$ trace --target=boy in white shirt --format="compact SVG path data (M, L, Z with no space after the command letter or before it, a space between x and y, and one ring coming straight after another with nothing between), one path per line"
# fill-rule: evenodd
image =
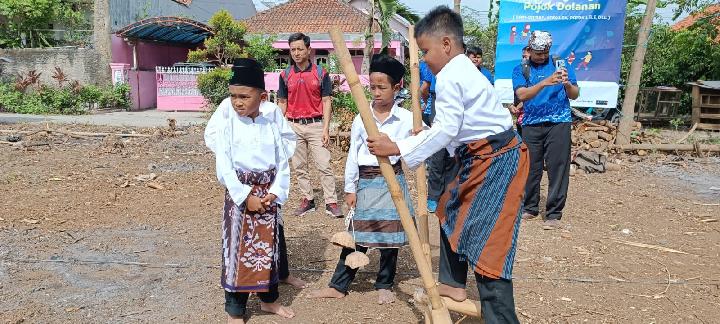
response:
M345 177L345 201L349 208L354 208L355 212L348 230L354 235L357 251L365 253L370 248L376 248L381 252L380 265L375 284L378 294L378 304L387 304L395 301L395 296L391 289L394 283L399 248L408 242L386 182L380 171L377 158L368 151L366 140L368 136L363 125L361 117L357 115L352 124L350 146L346 162ZM372 113L378 129L395 140L400 140L410 136L413 129L413 113L400 107L394 102L395 93L400 90L400 83L405 72L403 64L394 58L381 54L375 54L372 59L370 67L370 89L373 96ZM307 296L311 298L344 298L358 270L345 266L345 259L354 249L343 248L334 274L328 288L313 291ZM409 208L412 212L411 198L398 156L391 156L390 159Z
M261 102L259 112L261 116L270 120L277 124L278 130L288 156L292 157L296 148L297 136L286 119L283 115L281 109L274 103L266 100ZM220 104L210 118L205 129L204 135L206 146L216 154L216 141L217 133L223 126L234 111L230 98L226 98ZM284 231L284 222L282 216L279 211L279 228L278 232L279 246L279 256L278 267L280 282L291 285L299 289L306 288L306 283L302 279L290 274L286 243Z
M446 6L441 6L434 9L415 25L415 33L419 47L424 53L425 60L436 77L436 117L430 129L405 139L396 141L384 135L367 138L370 152L378 156L394 156L400 154L409 167L415 168L439 149L445 148L458 159L460 169L456 179L441 197L436 214L441 226L439 290L441 295L461 301L468 297L465 291L468 263L474 270L480 297L483 317L486 323L519 323L515 310L512 283L512 269L521 216L524 188L528 173L528 155L527 148L512 127L512 116L501 104L491 84L464 54L462 18Z
M228 314L228 323L244 323L247 301L251 292L255 292L261 300L261 309L288 318L294 317L293 311L277 302L279 295L278 287L279 277L278 271L279 229L278 219L279 205L286 201L289 192L290 174L286 149L276 123L260 114L259 108L266 95L264 88L264 73L259 63L251 59L239 59L234 62L229 89L233 109L217 128L211 128L210 140L207 144L216 154L216 172L219 181L226 189L222 226L223 248L223 259L221 283L225 291L225 309Z

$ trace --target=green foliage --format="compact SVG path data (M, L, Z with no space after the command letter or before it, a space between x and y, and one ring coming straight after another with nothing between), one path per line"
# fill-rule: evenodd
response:
M646 45L647 49L641 78L640 87L666 86L673 86L686 91L690 89L685 83L698 80L715 80L720 79L720 44L713 40L717 37L717 29L710 24L699 23L691 28L675 31L665 24L654 24L647 44L638 44L641 46ZM641 20L644 13L637 5L630 3L628 7L628 13L625 26L625 45L623 49L621 65L621 84L626 84L632 62ZM680 113L689 113L691 102L689 94L685 93L681 100Z
M91 8L92 4L82 1L54 0L0 0L0 20L3 26L0 30L0 48L11 47L39 47L56 45L49 30L53 24L58 24L69 30L89 28L90 24L85 17L84 10ZM26 40L26 45L22 44L23 34Z
M246 56L241 46L246 31L246 27L244 23L240 21L236 21L227 10L220 10L212 16L208 23L215 33L214 35L206 39L204 43L204 49L195 50L188 53L188 62L215 62L222 65L231 63L233 59L244 57Z
M479 46L483 51L483 65L490 70L494 72L496 47L498 28L498 23L497 19L490 19L490 25L485 25L478 19L479 15L474 10L467 8L463 8L463 20L466 42L469 45Z
M684 125L685 121L683 118L677 118L670 120L670 125L672 125L676 132L680 126Z
M212 105L216 106L220 104L224 99L229 97L229 82L231 78L231 70L228 68L215 68L209 72L198 76L198 88L203 97L209 101Z
M359 112L357 105L353 99L351 92L338 91L333 95L332 100L332 110L335 112L348 111L354 114L358 114Z
M405 19L412 24L416 24L420 19L420 16L412 10L406 5L404 3L398 2L397 5L396 12L397 14Z
M105 87L101 91L101 95L97 103L102 107L110 107L128 109L130 108L130 88L128 84L119 84L121 85ZM93 101L88 101L89 104Z
M277 55L276 50L271 46L276 39L275 37L266 37L259 35L252 35L247 40L245 50L249 56L257 60L263 67L265 72L271 72L279 68L275 59Z
M74 115L87 113L91 106L97 104L101 107L123 108L128 109L130 105L129 94L129 86L125 84L115 87L111 86L100 88L90 85L83 87L79 89L71 86L65 86L57 88L44 85L37 90L23 92L16 90L11 83L2 83L0 87L0 111L27 114L61 114Z
M396 13L399 4L397 0L375 0L374 3L376 3L380 13L378 22L380 26L381 30L382 38L382 44L381 49L387 48L389 44L393 34L393 30L390 26L390 20Z

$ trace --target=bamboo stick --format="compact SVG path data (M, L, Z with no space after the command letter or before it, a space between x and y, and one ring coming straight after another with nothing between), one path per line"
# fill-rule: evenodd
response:
M416 180L418 195L416 211L417 211L416 219L417 221L420 241L429 265L432 266L429 239L429 215L427 207L427 195L428 191L426 177L426 170L424 162L417 169L416 174ZM410 88L413 117L413 126L416 131L423 127L422 114L419 93L420 82L419 69L419 61L417 44L414 35L414 25L409 26L409 44L410 60L411 82Z
M409 209L405 203L401 189L389 160L387 157L377 157L381 172L385 179L397 210L403 227L407 235L414 258L417 264L424 287L430 297L432 308L431 316L434 324L448 324L452 323L450 316L440 297L436 283L433 277L431 269L423 252L415 225L410 215ZM343 34L337 26L330 29L330 36L339 61L357 106L366 131L369 136L377 136L379 133L357 74L344 40Z

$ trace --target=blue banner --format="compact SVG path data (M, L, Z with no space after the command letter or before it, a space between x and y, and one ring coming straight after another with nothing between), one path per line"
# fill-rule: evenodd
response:
M507 92L503 94L503 101L512 101L512 85L507 83L511 78L513 69L520 64L522 50L527 45L531 31L540 30L550 32L554 41L550 53L566 61L567 69L574 69L581 87L581 98L573 102L574 106L599 107L615 106L617 99L618 83L620 76L620 63L623 40L626 1L622 0L501 0L497 41L495 74L497 80L501 80L498 88L503 88L502 92L506 92L510 86L509 100Z

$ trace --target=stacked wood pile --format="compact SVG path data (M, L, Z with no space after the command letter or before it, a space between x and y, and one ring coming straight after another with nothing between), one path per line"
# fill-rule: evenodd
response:
M598 153L607 152L612 147L618 132L617 126L606 120L593 122L587 121L575 123L573 126L571 138L572 144L575 148ZM636 132L641 129L641 123L636 123L633 127L633 131Z

